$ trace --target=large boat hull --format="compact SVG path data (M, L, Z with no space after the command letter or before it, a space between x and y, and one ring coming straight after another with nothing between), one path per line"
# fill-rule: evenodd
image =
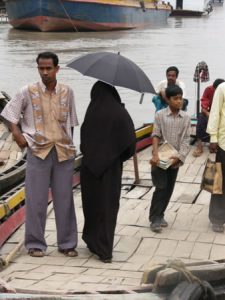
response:
M20 29L30 29L42 31L98 31L117 30L128 29L165 23L170 12L170 6L164 5L159 5L155 6L153 3L149 3L141 5L138 0L112 0L110 1L100 0L31 0L5 0L10 23L14 27Z

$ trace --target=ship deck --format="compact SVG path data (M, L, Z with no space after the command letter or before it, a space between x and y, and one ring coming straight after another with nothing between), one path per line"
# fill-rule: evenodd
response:
M148 213L153 191L149 161L151 149L147 148L138 154L139 172L141 181L139 185L134 185L134 169L132 160L127 161L124 165L123 182L118 219L114 244L113 260L112 264L104 264L89 252L81 238L83 223L83 218L80 186L74 190L74 198L78 223L79 236L78 249L79 256L75 258L65 257L57 251L54 214L51 203L48 209L48 217L46 229L46 239L49 246L45 258L33 258L27 255L26 250L22 248L8 267L1 272L1 278L5 280L18 291L37 292L83 293L87 292L95 294L91 299L96 299L96 294L101 291L124 290L133 290L140 285L143 272L154 264L165 263L170 259L179 258L184 262L196 262L208 260L220 260L225 258L225 235L220 233L213 233L208 218L208 210L210 194L200 190L200 184L205 162L209 155L207 147L201 157L194 158L192 154L194 147L192 147L184 165L180 168L174 192L164 218L169 222L169 227L165 229L159 234L154 233L149 229ZM6 243L1 249L1 255L5 256L16 247L17 243L23 240L24 232L23 225ZM105 299L114 299L113 296Z

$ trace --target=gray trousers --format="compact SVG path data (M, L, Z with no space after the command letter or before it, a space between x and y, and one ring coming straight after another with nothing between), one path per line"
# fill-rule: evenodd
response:
M45 233L46 217L48 202L49 187L51 187L57 232L57 241L59 249L64 249L75 248L77 245L77 227L73 197L72 187L73 167L74 160L72 159L58 163L57 153L54 147L44 160L43 160L33 155L29 149L28 152L27 157L26 180L25 178L26 208L25 235L25 246L27 249L36 248L46 251L47 246L44 235Z
M221 224L221 225L225 224L225 151L222 149L218 147L218 150L216 156L216 160L217 162L221 162L222 169L223 183L223 194L219 195L220 194L212 194L209 208L209 218L211 222L211 223L216 224Z

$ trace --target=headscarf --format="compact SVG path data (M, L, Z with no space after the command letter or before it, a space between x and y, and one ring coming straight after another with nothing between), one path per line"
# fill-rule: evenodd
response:
M81 150L83 154L83 158L82 162L96 177L100 177L113 163L117 159L131 146L133 145L133 151L134 153L136 139L134 125L130 116L121 102L120 96L115 88L103 82L99 81L94 84L94 85L91 91L91 101L88 107L81 129ZM134 155L130 152L130 156Z

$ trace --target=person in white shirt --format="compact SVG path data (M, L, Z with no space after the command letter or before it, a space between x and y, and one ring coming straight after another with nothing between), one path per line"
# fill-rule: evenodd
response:
M183 91L183 97L184 103L182 109L182 110L186 110L187 109L188 101L186 98L185 86L183 82L179 80L178 79L179 71L177 67L173 66L170 67L166 69L166 77L167 79L160 82L156 88L156 91L157 95L156 95L152 98L152 102L154 103L156 110L157 111L167 107L168 105L167 97L166 96L165 91L168 86L172 86L176 85L180 87Z

